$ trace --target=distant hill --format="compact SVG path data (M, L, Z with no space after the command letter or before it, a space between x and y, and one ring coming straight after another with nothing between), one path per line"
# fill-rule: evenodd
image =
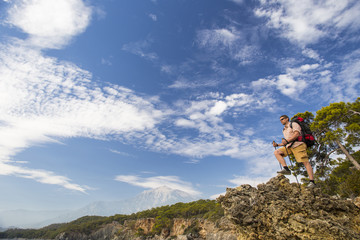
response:
M228 229L230 223L225 220L218 224L214 223L220 220L224 215L223 211L219 204L212 200L198 200L198 201L187 203L179 203L169 206L165 206L143 211L129 215L122 215L118 214L110 217L92 216L88 216L82 217L69 223L59 224L55 224L39 229L10 229L4 232L0 233L0 238L49 239L65 240L100 239L125 239L129 240L135 238L162 234L169 235L171 231L175 234L181 234L185 233L192 234L197 234L199 230L198 224L205 224L210 232L222 224ZM164 233L163 229L168 229L168 233ZM228 238L219 238L223 240Z
M102 201L94 202L77 210L69 211L37 211L21 210L0 212L0 226L5 227L34 228L40 228L55 223L60 223L69 222L84 216L90 216L94 215L99 216L109 216L117 214L129 214L156 207L174 204L178 202L182 202L185 203L197 200L198 198L183 191L177 190L164 186L154 189L145 191L134 197L129 199L116 201Z
M13 227L24 228L35 228L47 225L49 224L39 225L40 222L42 222L47 219L54 218L54 216L56 216L64 214L71 211L64 210L52 211L45 211L29 210L20 209L16 210L2 211L0 213L0 229L5 229Z

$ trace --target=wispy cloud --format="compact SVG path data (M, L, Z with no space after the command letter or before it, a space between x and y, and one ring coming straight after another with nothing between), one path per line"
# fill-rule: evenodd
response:
M14 1L14 2L8 13L7 23L11 26L17 27L30 36L26 40L26 42L33 46L36 46L40 48L60 48L68 44L68 43L72 38L85 30L91 20L92 8L80 0L65 0L61 1L53 0L34 0L28 1L22 0Z
M343 98L339 100L348 101L352 101L360 95L360 49L358 49L347 55L344 57L344 61L342 65L342 69L338 77L339 81L343 82L342 86L344 89L344 96Z
M310 48L305 48L304 50L303 48L302 54L307 57L318 61L321 62L322 60L319 54L314 50Z
M152 20L156 22L157 20L157 15L151 13L151 14L148 15Z
M323 89L321 86L327 82L332 80L327 77L331 72L328 70L332 65L321 61L321 63L306 64L302 64L292 67L287 67L284 73L280 74L277 76L271 76L265 79L260 79L256 81L251 82L250 86L254 91L258 92L264 90L267 92L272 92L276 89L282 93L290 98L297 100L302 101L299 96L309 96L316 93L316 89ZM308 89L311 88L311 91L304 93L306 89ZM319 88L314 88L315 86L319 86Z
M127 51L131 53L139 56L148 60L154 61L158 59L158 55L154 52L149 51L148 49L150 48L151 44L151 40L140 40L142 41L128 43L123 45L122 48L122 50Z
M166 186L173 189L177 189L188 193L192 195L200 195L201 193L194 188L191 183L183 181L179 177L175 176L159 176L144 178L138 176L130 175L119 175L115 177L116 182L117 181L124 182L132 185L142 187L148 189L153 189L158 188L164 186Z
M218 85L222 81L218 79L199 79L193 80L195 79L189 79L185 77L181 76L170 85L168 86L169 88L180 89L194 89L208 87L214 87Z
M123 156L130 157L134 157L134 155L124 152L118 151L119 150L109 149L109 151L115 154L117 154Z
M8 164L0 161L0 175L10 175L25 178L34 180L38 182L46 184L59 185L70 190L79 191L85 193L90 188L72 183L71 180L66 177L57 175L52 172L39 169L29 169L24 167L16 166L12 164Z
M229 29L224 28L220 29L208 29L202 30L198 32L198 44L202 47L210 47L212 48L220 46L231 47L237 40L241 39L241 33L237 31L234 29Z
M101 64L109 66L112 66L112 63L110 59L113 57L108 57L110 58L101 58Z
M195 157L214 156L229 156L234 158L245 159L263 153L256 150L258 144L262 143L261 139L249 138L249 134L253 134L253 129L242 129L241 132L246 132L248 135L240 134L237 131L232 124L227 123L224 119L227 117L237 116L244 112L249 113L250 105L253 111L259 109L269 109L270 102L263 102L260 97L244 94L234 94L227 96L220 94L214 94L213 97L197 101L185 102L179 102L178 105L182 106L178 116L173 123L180 129L193 129L197 132L192 131L192 136L179 136L173 141L169 141L171 152L182 155Z
M245 1L243 0L228 0L234 2L238 4L241 4Z
M258 177L240 176L235 176L235 178L230 180L229 181L229 182L238 186L242 185L247 184L251 185L253 187L257 187L258 184L264 183L268 181L270 179L267 177Z
M309 44L316 43L322 38L335 36L340 32L347 29L351 31L359 29L360 25L360 4L357 0L334 1L319 1L309 0L305 1L287 0L262 0L260 8L256 9L255 14L260 17L266 17L268 26L272 28L279 29L282 36L301 46L305 46Z
M0 78L4 80L0 81L0 88L3 92L0 96L0 131L1 135L0 142L0 161L9 166L0 168L0 174L8 174L35 179L46 184L44 178L48 177L50 183L64 186L65 188L76 189L73 185L66 183L69 179L65 178L60 181L52 181L55 175L47 171L41 172L41 178L33 177L31 170L19 167L12 167L10 163L4 163L21 150L40 143L53 142L58 138L77 137L88 137L98 139L104 139L109 135L125 135L130 132L142 131L153 128L160 119L162 114L159 110L156 110L150 101L138 96L130 90L122 87L109 85L102 88L91 82L91 74L68 62L60 62L53 58L42 56L40 52L20 45L0 45ZM12 169L10 172L4 169Z
M185 162L185 163L192 164L196 164L200 163L200 160L198 159L190 159L186 161Z
M245 65L253 62L259 54L258 45L254 43L247 42L246 38L246 34L238 30L236 27L231 26L227 28L210 29L206 29L198 31L196 40L199 46L204 49L208 52L214 54L221 55L225 55L234 60L238 62L242 65Z

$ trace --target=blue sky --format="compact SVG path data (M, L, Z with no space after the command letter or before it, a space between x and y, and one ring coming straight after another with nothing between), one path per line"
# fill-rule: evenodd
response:
M0 5L0 185L1 192L0 210L19 209L74 209L97 200L115 200L129 198L143 191L164 185L206 198L222 193L226 188L246 183L256 185L274 176L279 166L273 155L272 141L282 139L279 115L309 111L314 112L333 101L353 101L359 96L360 70L360 2L349 0L338 1L252 0L141 0L103 1L60 0L1 0Z

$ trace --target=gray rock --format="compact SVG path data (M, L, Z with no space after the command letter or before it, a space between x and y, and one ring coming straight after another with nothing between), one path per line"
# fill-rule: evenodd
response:
M221 196L217 199L221 204L225 211L225 215L237 225L238 235L239 239L318 239L360 239L360 209L351 201L334 198L321 194L320 189L304 189L300 190L297 184L290 184L289 180L283 175L280 175L271 179L265 184L261 184L256 188L246 185L235 188L227 189L225 196Z

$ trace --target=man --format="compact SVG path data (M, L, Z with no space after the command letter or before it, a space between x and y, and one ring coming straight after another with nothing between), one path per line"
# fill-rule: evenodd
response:
M279 162L283 166L283 170L276 172L285 175L289 175L292 173L288 167L284 158L289 154L294 154L295 158L297 162L302 162L306 168L310 181L308 185L309 188L312 188L316 186L314 181L313 174L313 170L311 165L306 151L307 147L304 142L297 141L298 137L301 136L301 128L299 124L294 121L290 127L289 117L283 114L280 118L281 123L284 125L283 132L284 137L279 145L274 140L273 147L284 146L274 151L275 156Z

